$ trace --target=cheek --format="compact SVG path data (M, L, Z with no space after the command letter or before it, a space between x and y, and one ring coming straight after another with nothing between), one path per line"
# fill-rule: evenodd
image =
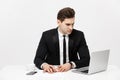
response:
M67 28L67 26L63 25L62 29L65 31Z
M66 30L67 29L63 26L62 25L61 29L64 33Z
M68 29L68 27L66 25L64 28L64 31L67 31Z

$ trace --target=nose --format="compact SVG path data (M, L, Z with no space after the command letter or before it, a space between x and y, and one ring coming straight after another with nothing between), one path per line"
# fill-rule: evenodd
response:
M69 29L72 30L73 28L73 26L69 26Z

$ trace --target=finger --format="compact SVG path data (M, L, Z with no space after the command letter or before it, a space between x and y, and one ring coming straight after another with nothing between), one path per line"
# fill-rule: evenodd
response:
M53 73L54 72L52 68L50 66L49 71L49 73Z
M67 68L65 68L64 71L65 73L67 70Z
M51 67L54 73L55 72L57 71L55 67L53 66L51 66Z
M59 67L58 65L58 72L64 72L66 69L64 65L60 65Z
M48 71L46 70L45 68L43 71L44 73Z
M61 71L61 67L59 67L57 69L59 73Z
M63 68L62 67L61 72L64 72L66 70Z
M53 73L52 67L51 69L50 67L45 69L44 68L43 72Z
M61 65L56 68L59 70L63 67Z
M64 68L62 66L60 69L59 67L59 72L63 72L64 70Z
M57 67L60 68L63 66L61 65L59 66Z
M52 72L57 72L57 68L54 67L56 66L50 65L50 68L54 71Z
M50 73L53 73L53 69L50 67L49 69Z
M50 73L50 69L48 67L47 72Z

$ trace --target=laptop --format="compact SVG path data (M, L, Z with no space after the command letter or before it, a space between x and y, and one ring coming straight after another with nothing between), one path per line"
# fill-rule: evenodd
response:
M89 67L86 67L80 68L72 72L79 72L87 74L91 74L103 71L105 71L107 69L109 54L110 50L104 50L100 51L92 52L90 56L90 60Z

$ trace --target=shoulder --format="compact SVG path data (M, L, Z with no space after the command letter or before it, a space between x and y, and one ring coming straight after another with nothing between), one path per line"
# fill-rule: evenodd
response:
M83 35L83 32L79 30L75 29L74 28L71 34L72 35Z
M54 28L43 32L43 34L44 34L48 35L53 34L57 32L57 28Z

